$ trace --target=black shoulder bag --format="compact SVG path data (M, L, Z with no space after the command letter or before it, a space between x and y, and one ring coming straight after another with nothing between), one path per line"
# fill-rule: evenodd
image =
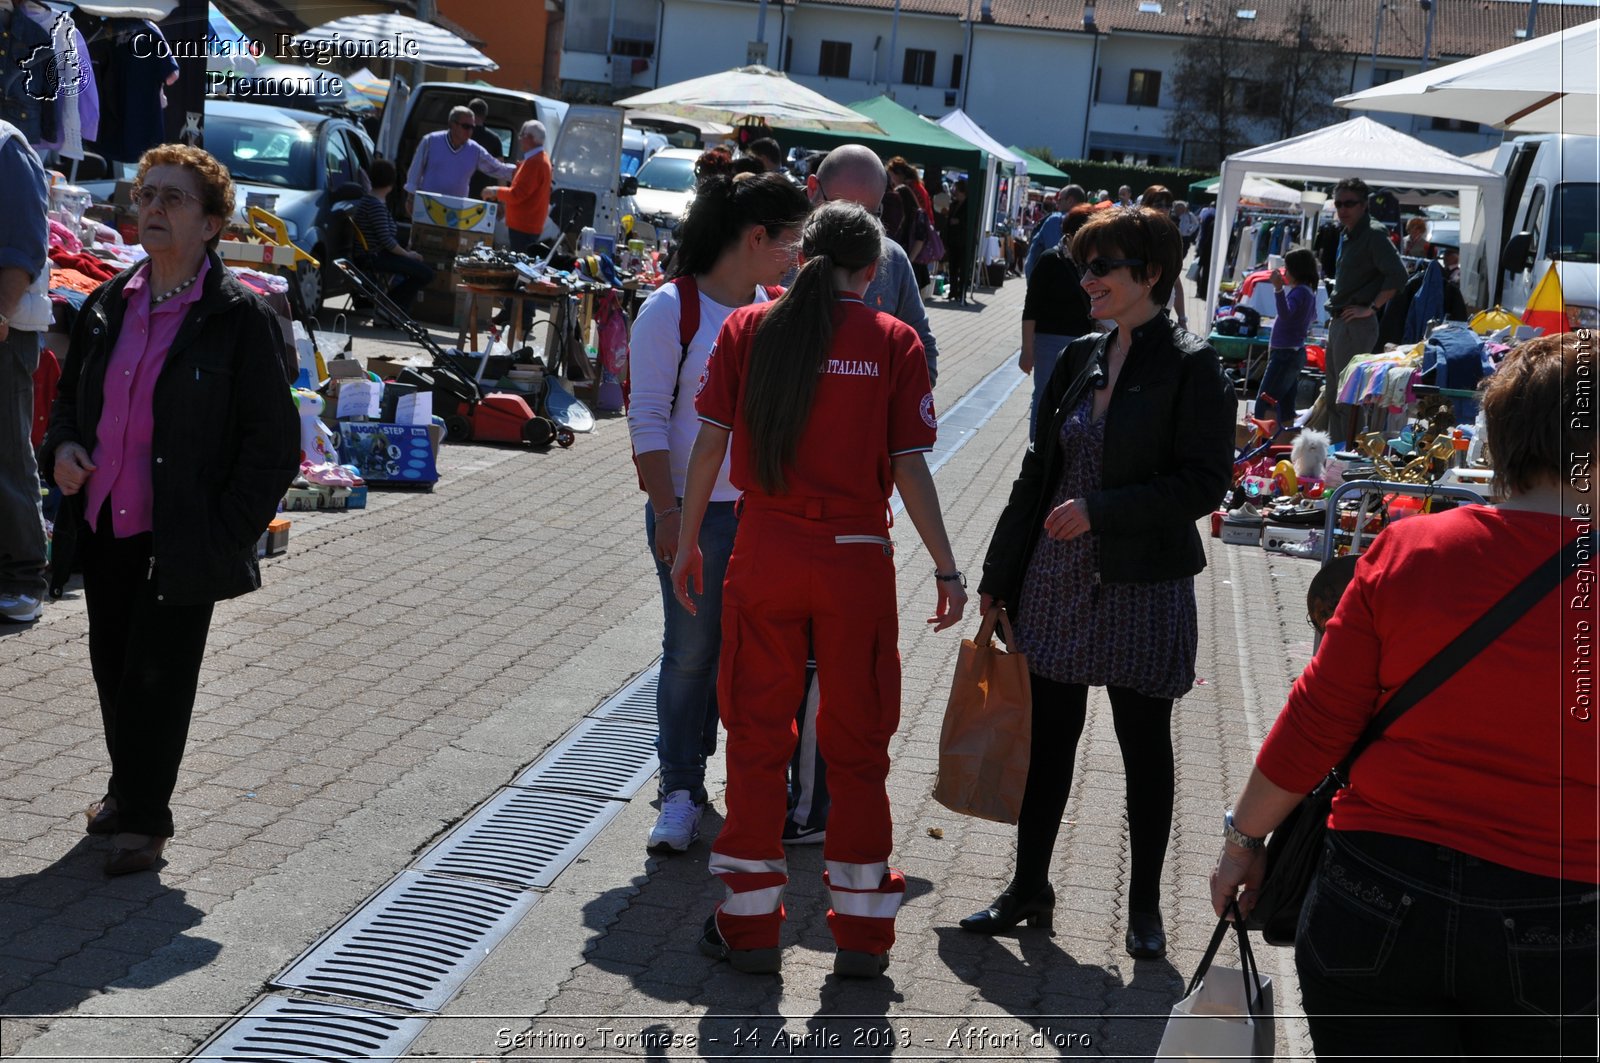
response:
M1320 863L1333 796L1348 783L1351 766L1394 721L1428 695L1503 634L1586 560L1594 557L1592 536L1579 536L1548 559L1424 665L1396 691L1363 732L1342 762L1307 796L1272 833L1267 844L1267 869L1263 886L1247 920L1248 928L1260 932L1267 944L1293 946L1304 900Z

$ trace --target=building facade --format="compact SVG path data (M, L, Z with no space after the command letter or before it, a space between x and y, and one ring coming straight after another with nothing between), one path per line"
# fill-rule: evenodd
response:
M1175 108L1174 82L1182 49L1195 38L1226 33L1262 56L1306 25L1316 26L1314 47L1332 68L1339 95L1515 43L1525 35L1530 6L1525 0L585 0L568 3L561 52L561 84L570 97L605 100L759 61L843 104L887 93L905 107L935 117L960 107L1002 143L1049 148L1055 155L1159 164L1195 163L1194 145L1168 134ZM1458 155L1491 147L1502 139L1495 129L1463 123L1374 113L1371 117ZM1244 148L1279 138L1277 123L1252 117L1254 97L1274 91L1270 84L1246 79L1237 86ZM1535 7L1540 35L1593 19L1595 9L1546 1Z

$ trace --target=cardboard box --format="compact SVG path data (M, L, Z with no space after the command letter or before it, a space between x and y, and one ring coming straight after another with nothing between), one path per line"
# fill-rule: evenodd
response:
M479 246L493 243L493 233L437 226L425 223L413 223L410 236L410 247L420 253L431 264L452 259L456 255L466 253Z
M315 487L300 488L292 487L286 491L283 506L283 512L293 512L314 511L321 508L321 492Z
M286 553L291 522L282 518L275 518L269 524L257 544L257 557L279 556Z
M411 221L415 224L431 225L441 228L483 233L492 240L498 215L498 204L485 201L424 191L414 194Z
M408 368L426 368L426 365L414 365L380 356L369 356L365 362L366 370L370 373L376 374L379 378L386 381L394 379L404 370Z
M381 404L382 385L370 380L362 363L353 359L336 359L326 364L329 375L323 419L330 424L346 418L358 417L377 418Z
M1262 544L1267 551L1279 551L1286 545L1308 541L1315 534L1320 535L1323 528L1311 526L1281 525L1268 523L1263 534Z
M1236 520L1225 516L1221 523L1221 539L1225 544L1237 545L1260 546L1262 541L1264 523L1259 520Z
M408 425L346 422L341 425L340 454L346 464L354 465L368 484L381 483L425 485L437 482L438 476L435 460L436 451L431 432L433 425Z
M242 241L224 240L219 242L217 250L220 258L226 263L244 265L255 267L266 267L263 272L273 272L277 257L281 256L285 266L291 265L293 260L293 248L280 248L276 245Z

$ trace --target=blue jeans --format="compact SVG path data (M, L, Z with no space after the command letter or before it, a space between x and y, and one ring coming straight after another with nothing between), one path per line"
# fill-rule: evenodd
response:
M661 796L677 790L689 790L694 802L704 804L707 798L704 782L707 759L716 751L719 716L716 695L720 647L723 585L738 523L734 502L710 502L703 520L699 540L703 558L703 594L698 600L698 612L693 616L676 601L671 584L671 566L662 562L655 550L655 518L653 509L647 502L645 513L647 540L655 562L662 593L665 621L657 699L659 788Z
M1297 416L1296 401L1299 384L1299 375L1305 364L1306 354L1303 346L1296 348L1270 348L1267 363L1255 403L1253 415L1259 419L1276 416L1280 427L1292 427Z
M1456 1058L1464 1055L1595 1058L1597 931L1600 920L1600 886L1530 874L1428 843L1381 833L1329 831L1322 864L1303 907L1296 943L1296 967L1318 1061L1417 1056Z
M1076 337L1036 333L1034 340L1035 350L1033 375L1033 391L1030 409L1029 440L1033 440L1036 430L1038 409L1050 378L1061 353Z

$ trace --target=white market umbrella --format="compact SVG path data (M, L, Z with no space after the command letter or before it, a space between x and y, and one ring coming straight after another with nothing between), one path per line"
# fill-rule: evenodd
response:
M177 5L178 0L83 0L73 5L85 13L105 18L136 18L159 22L170 16Z
M1242 182L1239 194L1239 201L1276 207L1299 208L1302 202L1302 193L1278 182L1265 178L1247 176ZM1223 179L1219 176L1201 186L1201 190L1216 195Z
M491 71L499 68L494 61L448 30L407 16L392 14L374 14L344 17L305 31L297 36L297 40L307 42L383 42L407 46L415 41L416 53L404 52L391 57L397 62L417 61L434 66Z
M1600 19L1596 21L1440 67L1335 99L1335 103L1346 108L1466 120L1495 126L1510 133L1561 132L1594 133L1600 121L1597 99L1600 94Z
M843 132L883 133L882 129L871 119L789 79L784 73L756 64L669 85L617 101L616 106L629 110L643 110L700 122L711 122L732 126L748 119L760 119L770 124L791 128Z

